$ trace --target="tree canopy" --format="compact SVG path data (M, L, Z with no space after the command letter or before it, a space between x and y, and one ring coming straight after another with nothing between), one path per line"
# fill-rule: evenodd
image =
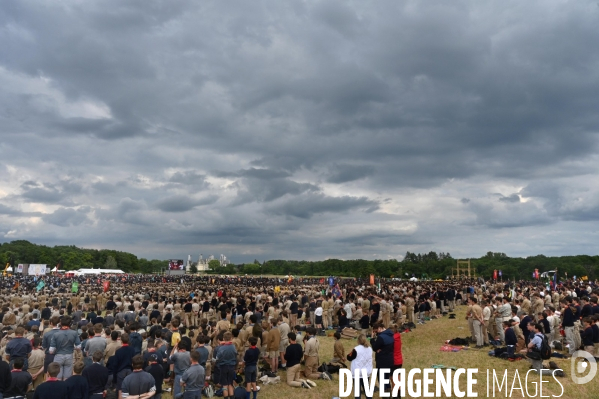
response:
M456 268L456 260L448 253L437 253L432 251L424 254L408 252L401 261L395 259L375 260L355 259L351 260L329 259L317 261L293 260L270 260L260 263L257 259L253 263L221 266L217 259L208 263L212 273L260 275L329 276L366 277L371 274L381 277L398 277L405 278L415 276L419 278L425 275L430 278L444 278L452 274L452 268ZM117 268L129 273L148 273L159 272L168 267L168 260L150 260L143 258L139 259L130 253L106 249L101 250L80 248L73 246L59 246L51 247L34 244L24 240L0 244L0 261L3 265L9 262L15 265L19 263L40 263L54 266L60 263L62 270L73 270L81 268ZM579 277L586 276L590 279L599 278L599 256L580 255L572 256L550 257L540 255L525 257L510 257L504 253L488 251L479 258L470 258L471 265L477 276L490 278L495 270L502 270L503 279L530 279L535 269L541 272L558 269L560 276Z

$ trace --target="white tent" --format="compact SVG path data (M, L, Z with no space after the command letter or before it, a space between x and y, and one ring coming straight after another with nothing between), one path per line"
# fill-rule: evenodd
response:
M77 276L95 274L93 275L102 274L123 274L125 273L121 270L117 269L87 269L83 268L85 269L80 269L76 271L73 273Z
M58 269L56 266L52 269L51 268L51 272L55 272L59 270Z
M413 277L408 280L414 282L415 282L419 280L415 277Z

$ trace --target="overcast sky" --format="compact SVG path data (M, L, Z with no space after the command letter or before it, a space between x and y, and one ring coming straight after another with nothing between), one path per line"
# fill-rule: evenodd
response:
M402 259L405 252L449 252L455 257L479 257L488 251L505 252L510 256L596 254L599 237L599 11L598 1L332 1L55 1L3 0L0 4L0 241L23 239L39 244L118 249L143 257L164 259L226 254L233 263L273 259Z

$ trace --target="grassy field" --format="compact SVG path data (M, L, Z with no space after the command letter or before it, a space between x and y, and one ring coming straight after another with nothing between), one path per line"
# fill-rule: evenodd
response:
M414 331L402 335L404 366L408 370L414 368L430 368L434 363L461 368L478 368L477 381L474 391L481 397L487 397L487 369L492 374L492 370L501 375L508 369L507 396L504 387L501 394L496 387L495 396L491 387L488 397L504 398L509 397L516 398L541 397L538 374L530 372L528 384L524 381L530 364L527 360L512 362L488 356L488 349L475 350L474 348L457 352L440 352L445 340L469 335L467 323L464 319L465 307L457 309L457 319L444 318L428 322L424 325L418 325ZM334 375L334 381L317 380L317 387L310 390L288 387L285 383L285 372L280 372L282 384L263 386L258 397L264 399L277 399L301 397L307 399L333 398L339 395L338 373ZM562 398L599 398L599 375L592 381L585 385L577 385L570 379L570 359L552 359L566 372L567 377L558 379L563 386ZM544 376L543 391L543 397L560 396L562 389L552 376ZM330 360L333 352L333 338L319 336L320 344L321 362ZM509 395L514 379L515 369L519 373L523 389L528 388L528 393L516 389ZM356 340L342 340L347 354L356 344ZM460 387L465 390L465 377L459 379L464 382ZM515 387L519 385L516 379ZM378 393L373 396L379 398Z

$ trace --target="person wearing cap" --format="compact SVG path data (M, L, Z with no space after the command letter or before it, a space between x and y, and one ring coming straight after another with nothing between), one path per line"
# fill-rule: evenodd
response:
M155 353L149 354L149 365L145 369L145 371L152 375L155 381L156 387L156 392L154 396L155 399L161 399L162 391L163 393L162 387L164 379L164 368L159 362L159 356Z

